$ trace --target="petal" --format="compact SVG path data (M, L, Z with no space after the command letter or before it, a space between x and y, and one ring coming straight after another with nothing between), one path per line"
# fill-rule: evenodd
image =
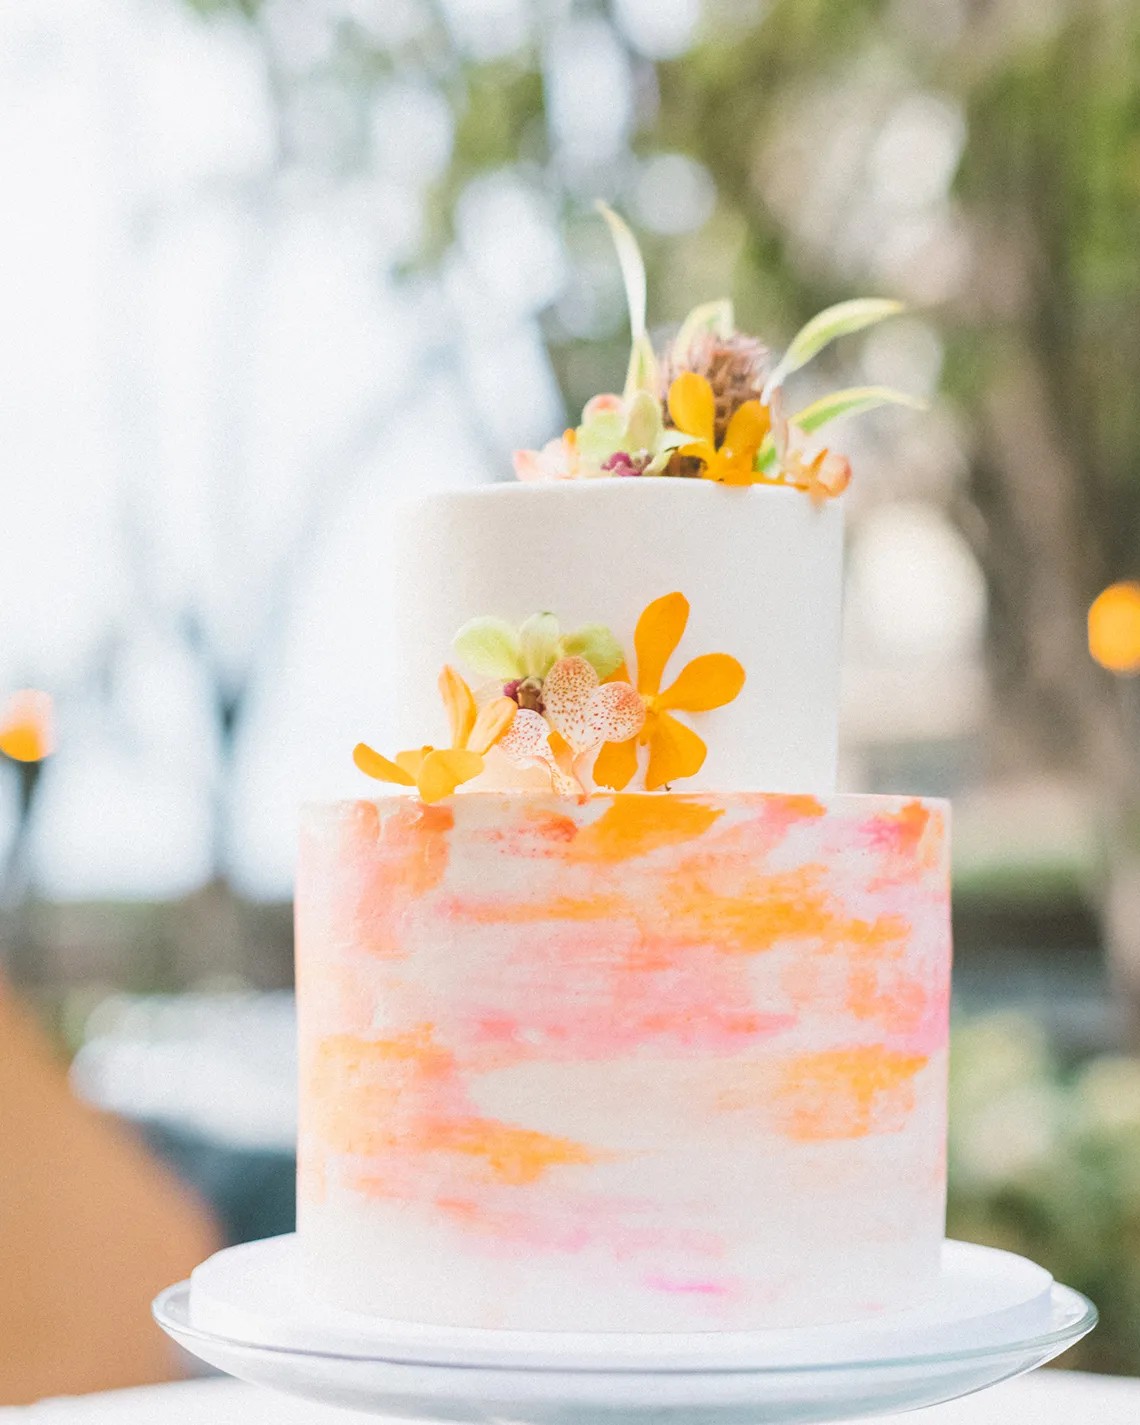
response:
M830 307L816 315L795 335L784 356L767 380L771 389L779 387L788 375L799 369L816 354L837 337L858 331L904 310L903 304L893 300L863 298L846 301Z
M711 443L714 437L715 419L715 400L711 385L707 379L697 373L686 371L677 376L670 386L668 394L668 408L670 416L676 428Z
M543 748L549 754L550 726L541 715L533 710L519 708L508 730L499 740L498 747L509 760L516 765L525 765L535 760L544 761Z
M593 766L592 774L594 782L600 787L621 791L627 786L637 772L638 761L637 744L633 739L620 742L608 742L603 745Z
M417 779L417 784L421 798L424 802L431 803L441 800L451 795L459 785L473 779L483 770L484 762L480 755L462 748L432 750L425 758Z
M612 393L601 393L588 400L582 411L582 424L589 424L595 417L605 414L615 414L624 415L625 407L625 402L622 396Z
M591 696L598 687L598 675L590 663L583 657L572 657L559 660L551 669L544 682L542 695L547 719L556 731L560 733L576 753L596 744L601 739L592 737L588 716Z
M763 478L754 468L754 458L748 451L730 458L720 457L720 481L727 486L740 487L760 482Z
M827 496L832 497L842 494L851 482L851 467L848 458L826 449L818 475L819 482Z
M620 411L597 413L579 427L576 434L578 454L582 460L592 465L598 466L622 446L626 423L624 414Z
M548 442L541 451L523 450L514 452L513 461L516 476L520 481L529 482L573 478L577 472L578 457L573 432L568 431Z
M792 429L785 411L783 392L778 387L773 390L768 403L772 437L778 463L782 463L788 454Z
M650 603L640 616L635 632L635 646L638 662L638 689L642 694L655 695L659 690L665 666L683 635L689 616L689 601L679 592L673 592Z
M531 709L519 709L508 730L498 743L499 750L516 766L524 767L542 765L550 776L552 785L560 794L577 795L582 789L580 784L560 767L551 746L549 725L541 715Z
M558 794L564 796L582 796L585 790L580 780L572 770L567 771L557 760L552 758L549 768L553 790Z
M453 646L460 659L480 676L503 682L523 676L519 633L504 619L488 616L472 618L460 628L453 640Z
M438 685L447 713L450 732L451 747L462 748L466 746L476 717L476 705L471 689L455 669L446 664L441 672Z
M639 694L628 683L612 682L598 687L591 696L587 715L591 736L588 746L592 747L604 742L622 743L637 736L645 723L646 713L645 705Z
M624 661L620 645L611 630L602 624L593 623L581 626L563 637L558 646L559 656L566 657L578 656L586 659L593 667L599 678L605 679L611 677Z
M624 432L624 442L627 449L634 452L641 451L655 452L663 430L660 400L646 391L640 391L630 400Z
M650 754L646 777L646 788L651 791L670 784L677 780L694 775L703 765L707 753L706 745L696 733L666 712L660 712L654 719L649 738Z
M380 754L366 744L358 742L353 752L353 760L358 769L375 780L406 786L415 786L415 778L394 762Z
M420 770L426 758L434 749L429 744L420 748L408 750L397 753L395 760L399 767L404 772L415 782L419 775Z
M522 482L535 482L548 478L544 471L539 453L529 449L521 449L513 452L512 460L514 471L517 479Z
M693 712L706 711L721 707L737 697L745 682L745 670L738 660L728 654L714 653L698 657L687 664L672 685L661 693L658 704L662 708Z
M504 734L510 726L519 709L512 699L505 697L496 697L485 704L479 711L468 740L468 746L471 751L479 755L485 754Z
M747 400L735 411L729 421L722 448L728 457L746 457L751 464L771 424L768 410L758 400Z
M518 634L518 643L521 659L523 676L543 678L557 659L560 628L558 619L551 612L541 612L531 616L522 624Z

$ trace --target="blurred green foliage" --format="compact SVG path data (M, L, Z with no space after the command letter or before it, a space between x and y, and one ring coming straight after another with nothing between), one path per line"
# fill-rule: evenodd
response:
M1024 1016L1010 1013L956 1023L952 1037L949 1235L1006 1249L1038 1261L1062 1281L1086 1293L1101 1309L1100 1327L1064 1360L1067 1366L1140 1375L1140 1059L1120 1056L1097 1058L1075 1069L1061 1065L1036 1022Z

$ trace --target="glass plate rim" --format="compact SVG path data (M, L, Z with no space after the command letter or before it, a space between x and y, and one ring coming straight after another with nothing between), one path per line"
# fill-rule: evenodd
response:
M1051 1292L1051 1309L1077 1311L1069 1322L1023 1340L903 1356L813 1363L743 1366L592 1366L464 1361L433 1361L413 1357L330 1350L245 1341L195 1327L188 1319L190 1282L186 1279L165 1289L152 1302L152 1314L157 1324L170 1335L227 1350L237 1350L275 1358L295 1358L379 1366L410 1367L423 1370L523 1375L618 1377L668 1376L673 1377L708 1377L749 1376L777 1377L915 1369L1040 1354L1042 1363L1090 1333L1100 1319L1096 1306L1078 1290L1054 1281ZM177 1301L187 1313L186 1321L173 1320L169 1313L170 1304Z

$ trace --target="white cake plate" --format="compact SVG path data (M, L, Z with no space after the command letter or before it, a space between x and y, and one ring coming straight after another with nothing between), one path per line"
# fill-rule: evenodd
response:
M915 1309L835 1326L739 1333L662 1334L506 1332L386 1322L324 1307L299 1290L294 1237L230 1247L158 1297L153 1309L159 1325L192 1354L240 1379L311 1399L409 1420L534 1425L746 1425L830 1421L915 1409L967 1394L1042 1365L1081 1338L1096 1324L1096 1310L1081 1294L1055 1283L1043 1269L1010 1254L954 1242L945 1243L940 1284L934 1298Z

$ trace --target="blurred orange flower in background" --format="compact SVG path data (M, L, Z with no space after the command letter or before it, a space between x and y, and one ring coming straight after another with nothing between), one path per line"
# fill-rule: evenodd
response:
M1133 582L1119 582L1108 587L1099 594L1090 607L1088 615L1088 640L1090 652L1095 661L1113 673L1124 674L1140 672L1140 584Z
M10 694L0 709L0 752L15 761L30 763L42 760L55 751L55 724L53 700L47 692L34 689L23 689Z

